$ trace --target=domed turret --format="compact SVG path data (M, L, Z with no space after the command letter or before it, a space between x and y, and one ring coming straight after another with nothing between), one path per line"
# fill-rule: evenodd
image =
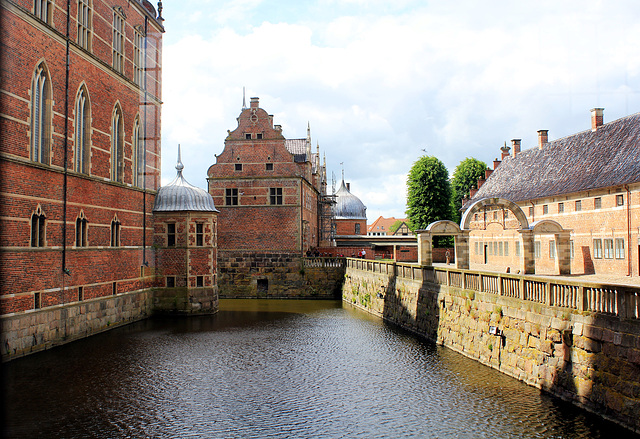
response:
M346 186L343 178L341 186L335 194L336 196L336 203L333 207L334 215L336 219L362 219L366 220L366 207L358 197L352 194Z
M153 211L158 212L181 211L198 211L219 212L215 207L213 199L208 192L200 188L193 186L186 181L182 175L183 165L180 158L180 148L178 151L177 176L172 182L160 188L157 194Z

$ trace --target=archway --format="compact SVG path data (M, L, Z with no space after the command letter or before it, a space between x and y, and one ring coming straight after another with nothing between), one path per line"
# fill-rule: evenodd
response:
M461 230L459 225L452 221L446 220L442 220L431 223L426 229L417 231L418 237L418 263L421 265L432 265L433 261L432 244L434 236L454 236L455 260L456 268L469 269L469 256L468 252L469 230Z

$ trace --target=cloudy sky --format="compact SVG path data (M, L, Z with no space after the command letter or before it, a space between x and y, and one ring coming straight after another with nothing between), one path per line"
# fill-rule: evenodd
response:
M236 129L244 85L247 97L260 97L260 106L274 116L274 123L282 125L285 138L304 138L309 122L313 141L326 154L329 178L334 173L339 184L342 164L353 193L364 201L370 223L380 216L404 217L406 196L406 175L417 158L426 153L440 158L452 174L459 161L470 156L491 163L506 140L521 138L524 150L536 145L538 129L548 129L550 141L590 128L590 108L604 107L605 123L640 111L640 2L634 0L259 0L164 0L165 28L163 62L163 185L174 177L177 145L181 144L186 178L193 184L206 189L206 171L223 148L227 130Z

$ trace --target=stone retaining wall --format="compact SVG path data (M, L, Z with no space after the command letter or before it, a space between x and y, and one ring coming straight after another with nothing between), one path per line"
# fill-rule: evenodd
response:
M112 296L93 299L13 314L3 315L0 319L0 338L2 358L5 361L46 349L136 321L146 318L152 314L152 294L150 290L133 291Z
M359 268L347 267L343 292L343 300L520 380L544 390L636 431L640 433L640 322L637 317L627 318L552 306L492 293L439 284L434 271L431 280L414 279L396 274L413 270L416 266L401 267L391 264L391 268L378 267L378 272L368 270L361 264Z

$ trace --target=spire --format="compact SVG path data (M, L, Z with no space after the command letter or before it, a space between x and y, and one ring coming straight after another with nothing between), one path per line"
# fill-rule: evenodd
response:
M184 168L184 166L182 162L181 161L181 156L180 143L178 146L178 158L176 166L177 172L178 170L178 175L181 175L182 171Z
M340 163L342 170L342 181L344 184L344 162L340 162Z
M311 161L311 142L310 125L308 121L307 135L306 148L306 160Z
M243 85L243 101L242 108L243 110L247 108L246 105L246 99L245 88Z

